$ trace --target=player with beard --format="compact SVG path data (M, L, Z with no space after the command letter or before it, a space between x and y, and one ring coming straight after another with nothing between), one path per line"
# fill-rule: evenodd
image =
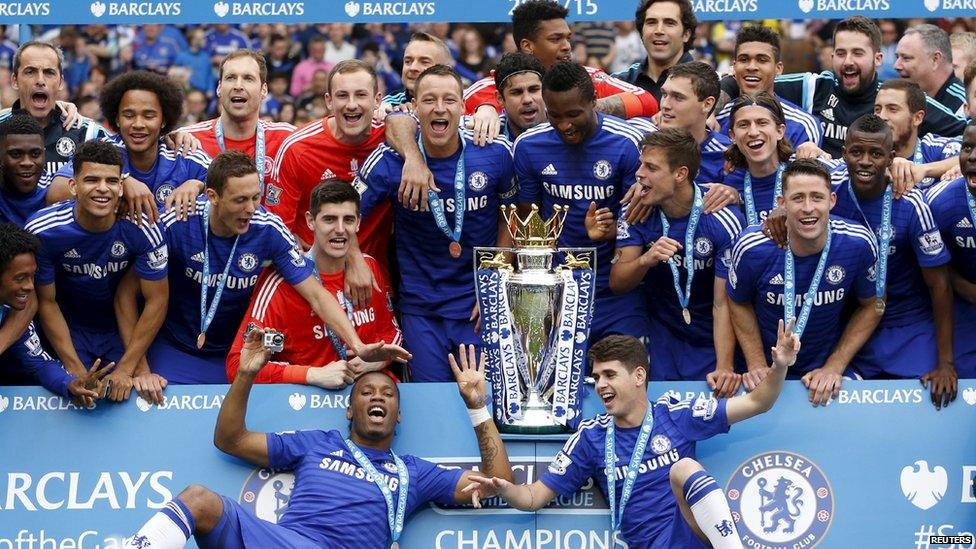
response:
M955 74L953 66L953 57L949 34L944 30L932 24L919 24L906 29L897 45L894 67L902 77L919 85L925 94L951 113L961 116L965 114L964 107L967 99L962 81Z
M942 137L931 133L920 135L919 130L925 115L926 95L918 85L905 79L894 79L883 82L875 99L874 113L884 120L892 130L894 142L895 154L890 170L893 179L909 181L923 189L930 187L935 181L948 171L958 167L959 139Z
M516 141L514 156L521 214L526 215L537 205L543 218L550 218L555 207L569 207L563 230L558 240L559 247L596 247L596 284L591 338L594 342L613 332L645 339L649 330L643 294L632 288L618 295L613 294L609 282L614 253L613 220L621 215L621 199L634 183L640 160L639 143L643 135L619 118L595 111L595 90L584 67L569 61L557 61L542 78L544 98L550 122L526 131ZM587 229L598 224L604 229L595 241Z
M835 27L833 37L832 71L825 71L819 74L803 73L777 76L774 87L777 96L793 103L818 118L824 133L822 147L810 143L797 148L798 157L816 157L824 155L839 159L849 125L860 116L873 112L875 98L879 84L877 74L882 58L880 29L872 20L862 16L853 16L842 21ZM961 135L965 121L929 97L926 104L926 114L920 131L922 135L932 133L951 137ZM723 82L723 90L734 99L740 92L734 79L730 77Z
M777 338L776 323L796 318L794 331L803 342L803 348L789 374L790 378L801 378L809 390L809 399L814 405L827 404L839 393L842 377L854 377L847 365L875 330L881 316L876 309L875 263L877 256L875 241L870 232L861 226L831 216L831 208L838 199L832 191L830 175L822 164L812 159L800 159L789 164L782 174L783 194L776 201L784 209L788 244L784 250L756 225L744 230L734 247L727 282L731 314L735 333L746 360L748 371L742 376L746 390L752 390L770 373L769 358L764 352ZM857 299L855 311L841 331L837 325L847 304Z
M547 70L558 61L571 60L571 31L567 22L568 10L558 3L547 0L528 0L518 4L512 12L513 37L518 51L535 56ZM585 67L593 84L597 98L597 111L623 118L631 118L639 116L651 116L658 111L658 102L650 93L641 88L615 78L596 68ZM490 74L468 87L464 94L465 113L475 113L482 105L490 105L500 112L502 106L498 100L494 75Z
M200 141L202 149L212 158L224 150L238 150L250 155L255 161L263 187L271 181L272 163L285 139L295 131L295 127L287 123L268 122L259 118L261 105L268 92L267 83L267 67L265 59L261 53L246 49L233 51L220 62L216 95L219 103L220 117L182 128Z
M641 142L640 166L637 172L638 200L656 210L647 221L621 228L617 236L615 261L611 267L610 286L615 293L636 288L643 280L648 297L651 326L649 334L651 362L655 365L651 380L706 380L718 398L736 394L741 378L733 369L735 340L729 315L725 285L732 244L744 225L742 215L731 206L702 217L701 191L693 182L701 153L693 137L684 130L667 128L646 135Z
M837 199L832 214L866 226L877 237L878 249L889 251L878 259L876 287L877 309L884 314L878 328L850 363L864 378L919 378L930 390L933 403L939 409L956 397L957 376L953 363L952 291L948 265L950 257L922 193L918 188L895 201L887 173L894 155L891 128L880 118L870 113L855 121L848 133L844 150L845 165L839 168Z
M647 56L645 60L634 64L626 70L612 74L614 77L638 86L648 91L660 102L661 96L661 85L667 78L670 68L680 63L690 62L694 60L689 52L693 48L695 31L698 25L691 3L687 0L642 0L635 11L635 29L641 37Z
M412 143L420 146L421 156L440 190L425 193L433 211L405 207L398 196L406 160L389 146L381 146L367 159L354 183L362 198L362 215L367 221L379 205L391 202L397 229L394 234L397 258L400 268L400 298L398 307L401 312L404 339L415 358L409 365L410 379L417 381L443 381L451 379L444 357L458 344L482 344L476 321L478 317L473 280L473 247L478 246L504 246L511 240L507 225L499 210L499 205L514 204L518 190L513 178L511 144L502 137L483 147L475 145L472 133L459 127L463 109L461 80L449 66L436 65L423 72L417 79L417 116L420 122L420 138Z
M67 114L57 102L57 95L65 85L63 75L63 56L60 50L49 43L38 41L30 41L20 46L14 56L10 83L19 94L10 111L0 113L0 122L15 114L28 114L43 129L45 153L45 169L50 173L54 173L69 161L77 146L86 141L105 137L109 134L101 126L91 119L80 117L76 123L69 123Z
M388 365L388 361L365 362L360 358L349 356L346 347L333 330L319 321L303 297L285 281L281 273L271 272L258 283L226 361L227 378L233 380L239 367L239 355L247 332L253 329L273 330L286 336L284 348L255 378L256 383L293 383L314 385L330 389L341 389L364 373L381 370ZM357 231L360 220L360 197L352 186L340 180L327 180L312 190L310 208L306 213L306 222L313 226L314 244L306 257L312 265L321 284L329 294L337 296L361 339L366 342L382 341L401 344L401 333L393 316L392 301L376 260L367 255L365 260L382 290L375 290L367 308L357 309L343 296L346 261L352 235Z
M0 331L14 330L14 340L8 345L0 345L0 361L4 366L0 373L4 385L38 383L55 394L74 399L77 404L90 407L101 396L103 389L101 380L115 364L108 363L103 367L96 361L91 370L77 377L67 373L59 362L44 351L32 321L23 326L15 318L17 314L28 310L36 300L34 296L34 278L37 268L35 257L40 244L36 237L18 226L7 223L0 223Z
M652 403L647 398L647 381L653 374L643 345L633 337L611 336L594 344L588 352L596 387L607 413L582 422L538 480L528 485L515 485L506 479L471 476L469 488L496 492L518 510L536 511L545 507L558 495L568 497L588 482L594 481L609 502L612 535L616 543L634 548L668 547L681 548L739 548L743 546L722 489L695 458L697 442L728 431L731 425L771 410L781 391L788 367L793 363L800 348L799 338L780 320L776 344L770 349L773 360L770 375L751 393L726 399L706 397L682 401L676 392L669 391Z
M8 118L0 123L0 172L2 172L2 184L0 184L0 221L13 223L23 227L29 217L45 206L45 197L52 177L45 170L44 134L42 129L30 116L19 114Z
M776 208L778 198L782 193L782 174L792 154L792 148L785 135L786 123L783 109L774 96L764 90L752 96L744 95L735 100L730 107L728 121L733 144L725 153L725 157L733 169L725 178L725 184L733 187L741 194L746 222L751 226L765 220L770 211Z
M976 123L970 122L963 135L959 161L962 177L950 182L942 182L930 189L927 198L933 216L948 247L951 256L950 273L953 288L954 332L953 345L955 365L960 378L976 378L976 339L973 335L976 328Z
M132 548L175 549L184 547L191 535L201 548L231 549L249 547L301 548L330 547L391 547L396 547L406 517L432 500L440 504L480 503L479 497L493 495L491 489L470 495L462 490L474 475L471 471L443 468L420 458L391 451L400 415L400 394L396 383L381 371L362 375L352 387L346 416L350 421L349 432L313 430L260 433L247 430L245 418L250 389L272 353L261 346L264 330L256 329L248 335L241 353L240 367L221 407L214 435L215 446L227 454L262 467L296 471L288 508L276 524L259 519L236 501L197 485L189 486L146 522L124 547ZM484 404L487 392L484 374L484 354L479 361L472 346L458 349L460 364L450 355L449 361L476 434L481 455L481 472L512 480L511 466L498 432Z
M144 71L135 71L123 74L110 81L103 90L100 99L101 109L110 125L119 134L105 139L118 148L123 158L123 174L141 183L155 198L154 207L161 211L175 210L181 218L188 216L198 195L203 191L210 157L200 151L182 156L171 148L163 138L178 122L182 114L183 92L178 86L163 76ZM49 204L66 198L68 181L73 175L72 164L66 164L54 176L47 198Z
M516 52L503 56L494 71L498 99L503 108L501 116L502 135L513 141L527 130L545 122L547 116L542 89L542 78L545 70L539 60L528 54Z
M413 101L416 79L426 69L434 65L440 64L450 66L455 62L449 48L441 39L426 32L414 32L405 46L402 63L401 80L403 84L403 89L388 94L382 98L381 105L384 114L388 113L392 107L408 104Z
M105 141L91 141L81 144L72 159L74 175L68 184L73 198L41 210L28 220L26 228L41 240L37 275L40 316L43 332L68 372L79 377L98 358L118 364L105 381L112 384L108 397L116 401L127 399L132 388L143 391L145 387L133 375L165 318L169 292L167 281L167 247L159 226L144 217L141 226L116 214L122 183L122 158L116 145ZM113 299L117 286L131 264L145 299L145 305L124 345L113 309Z
M746 25L737 32L732 67L736 83L743 96L755 96L762 91L770 94L780 103L785 125L785 136L794 149L808 141L820 146L823 137L819 121L795 105L776 96L774 89L774 78L782 73L781 48L779 35L768 27L761 25ZM728 102L716 116L722 134L730 134L730 115L732 103Z

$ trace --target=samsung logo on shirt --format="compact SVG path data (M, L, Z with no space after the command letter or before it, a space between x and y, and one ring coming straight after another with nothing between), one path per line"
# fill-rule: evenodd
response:
M543 182L543 187L547 194L557 198L576 200L604 200L614 196L616 190L614 185L601 186L579 185L563 185Z
M366 481L373 485L374 477L362 468L352 463L347 462L332 456L324 456L319 465L320 469L337 472L353 478ZM388 486L391 491L396 491L399 481L397 476L385 476Z
M841 302L844 300L846 294L844 288L840 288L833 290L817 292L814 299L814 306L819 306ZM783 306L784 298L782 293L766 292L766 302L771 305ZM796 297L796 307L802 307L804 295L799 293Z
M62 264L63 269L68 273L86 275L94 279L101 279L111 274L123 271L128 265L129 261L121 261L119 262L108 262L104 265L100 265L91 263L87 263L78 265Z
M226 279L226 289L246 289L252 287L258 279L258 275L254 275L249 277L236 277L228 275ZM185 270L186 277L191 279L201 285L203 276L201 271L194 270L188 266ZM213 273L208 278L208 287L215 287L219 284L222 273Z

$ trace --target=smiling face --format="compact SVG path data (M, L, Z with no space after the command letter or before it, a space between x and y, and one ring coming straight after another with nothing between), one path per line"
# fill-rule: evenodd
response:
M731 124L730 132L733 142L743 154L751 165L765 162L777 155L778 142L785 137L785 125L777 123L774 115L770 110L757 105L740 107L735 113L734 119Z
M777 198L778 204L785 209L788 233L791 239L798 239L810 242L816 242L825 234L829 221L829 213L835 202L836 198L830 187L830 183L819 176L808 174L794 174L789 177L789 181L784 181L784 194Z
M661 1L650 5L645 12L645 18L642 30L642 41L650 59L659 65L675 64L684 52L684 44L690 36L692 29L685 29L681 21L680 6L674 2Z
M58 93L64 86L64 81L58 65L58 57L55 51L50 48L42 46L30 46L22 51L18 69L12 80L13 86L18 92L21 107L37 120L46 119L54 108Z
M933 56L926 51L920 33L910 33L902 37L897 46L894 67L902 78L908 79L917 82L921 80L926 80L928 75L932 73L936 68Z
M783 64L777 61L774 46L763 42L747 42L740 45L737 49L736 55L733 61L733 71L741 92L748 95L754 95L760 91L773 92L774 77L782 73Z
M217 92L219 99L222 113L226 113L232 118L238 120L245 120L257 117L262 102L267 93L267 87L260 79L260 70L257 62L251 57L242 56L227 61L223 66L223 75L218 85Z
M425 145L428 149L448 149L459 139L458 130L459 123L463 110L462 92L456 79L447 75L429 74L421 80L417 89L416 106L416 112L421 124L420 129Z
M35 257L33 253L23 253L13 257L4 272L0 274L0 304L5 304L16 310L22 310L26 309L29 297L34 291L34 279L37 269Z
M688 170L684 165L673 171L667 161L665 151L658 147L644 147L640 157L640 165L636 173L636 184L639 185L638 195L641 205L655 206L660 204L674 195L676 185L687 180Z
M363 69L350 72L335 74L332 79L330 93L326 94L326 103L330 111L334 114L337 138L353 139L367 135L370 131L371 119L372 114L380 100L373 77Z
M114 218L118 203L122 195L121 172L120 166L90 162L83 162L80 168L69 181L69 189L76 200L76 213L93 221L100 221L110 217Z
M567 61L571 59L572 55L571 37L572 33L565 19L553 19L540 22L534 39L523 38L518 50L535 56L541 63L547 69L558 61Z
M622 362L616 360L602 362L593 362L592 376L596 382L595 387L596 392L602 401L608 414L615 417L623 416L636 407L642 398L646 400L646 383L647 376L644 368L636 367L631 373Z
M884 120L892 130L894 147L897 151L917 136L918 129L924 120L925 113L924 109L915 113L911 112L908 105L907 91L894 89L881 89L875 98L874 113Z
M35 189L43 173L45 164L45 151L42 136L34 134L21 135L9 134L0 141L0 167L2 167L4 189L25 195L32 193Z
M847 165L851 183L855 191L870 193L883 189L887 182L886 170L890 166L894 156L892 139L890 133L868 133L860 131L851 131L842 150L843 157Z
M836 33L832 61L832 68L839 81L844 92L849 93L858 93L864 90L873 83L877 68L881 65L882 53L874 51L869 37L863 33L852 31L841 31Z
M662 92L660 104L661 116L660 127L672 127L691 131L704 126L714 104L714 98L708 97L703 101L699 101L689 77L680 77L669 77L662 86Z
M131 153L139 153L148 151L155 148L160 137L161 128L165 123L160 102L156 94L147 90L134 89L124 92L120 104L116 123L127 150Z
M399 400L399 393L395 383L390 377L381 372L370 372L359 378L351 391L346 417L351 421L350 434L353 439L380 442L392 438L396 425L400 421Z
M306 212L306 221L314 233L315 245L321 252L334 259L341 259L345 257L349 248L349 237L358 232L360 221L357 205L353 202L323 204L313 219L311 212Z
M966 181L970 193L976 196L976 126L967 126L963 134L959 159L960 165L960 169Z
M243 234L247 232L251 219L259 205L261 194L261 187L257 172L240 177L228 177L222 189L222 193L218 195L213 188L207 188L206 193L211 203L211 227L216 235L223 236L230 236Z
M499 92L499 98L511 124L522 131L538 125L546 120L546 108L543 99L541 77L533 72L524 72L510 76L503 82L504 89Z
M569 90L559 92L547 90L543 92L544 101L548 112L548 117L551 124L558 132L563 141L569 145L578 145L585 141L595 130L597 125L597 118L595 112L595 99L588 101L584 100L581 92L577 87Z
M442 48L434 42L421 40L410 41L404 51L403 65L401 77L405 88L412 93L416 93L415 86L417 77L426 69L436 64L449 64L452 60L446 59Z

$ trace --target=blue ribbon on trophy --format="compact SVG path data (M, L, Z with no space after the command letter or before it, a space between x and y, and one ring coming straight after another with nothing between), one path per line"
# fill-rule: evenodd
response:
M549 220L543 221L536 206L524 220L518 216L514 207L502 207L515 248L475 248L476 287L482 321L482 336L486 344L488 378L492 385L494 416L502 432L533 434L555 433L575 428L579 422L588 335L592 315L595 278L595 248L556 248L567 210L558 206ZM555 260L561 257L561 263L554 267Z

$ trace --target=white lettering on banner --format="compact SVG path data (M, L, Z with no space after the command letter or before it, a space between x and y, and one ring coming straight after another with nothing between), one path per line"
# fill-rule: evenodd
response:
M100 472L92 488L90 474L82 479L82 473L57 471L43 474L34 482L34 477L28 472L10 472L5 475L6 483L0 490L3 495L1 509L6 511L22 509L26 511L53 510L134 509L142 507L160 510L174 495L162 480L172 481L173 471L140 472L135 478L128 472ZM148 488L142 490L148 482ZM97 505L103 500L103 505Z
M942 0L942 9L947 10L976 10L976 0Z
M477 530L441 530L435 538L435 549L469 548L474 549L559 549L565 548L596 549L628 549L628 544L619 537L619 533L612 533L608 530L561 530L537 529L533 531L515 531L508 529L504 530L489 530L485 532Z
M867 11L886 11L890 9L889 0L817 0L817 9L821 11L848 11L852 12Z
M53 395L39 396L26 396L14 395L10 407L10 411L45 411L76 410L81 408L68 399L58 396ZM85 409L94 409L98 403L96 403ZM0 406L1 412L7 406Z
M922 389L864 389L858 390L840 389L837 400L839 404L919 404L923 402L923 393Z
M301 16L305 14L304 2L286 2L282 3L272 2L245 2L243 3L234 3L230 5L230 14L234 16Z
M758 5L757 0L695 0L694 5L694 10L696 13L701 12L754 12L758 10Z
M50 3L44 2L29 2L25 3L17 2L0 2L0 17L37 16L49 16L51 13Z
M970 465L964 465L962 469L961 488L962 486L961 499L961 503L976 503L976 481L974 481L974 477L976 477L976 466Z
M763 455L742 466L741 473L744 477L749 478L765 469L773 467L790 469L795 471L808 478L810 477L812 470L812 465L806 462L803 458L790 454L784 454L776 453Z
M364 2L358 4L361 8L361 14L364 16L430 16L435 15L436 9L436 2ZM353 8L350 6L354 2L349 2L346 6L347 14L354 11L358 14L359 8ZM351 18L356 15L350 15Z
M164 395L163 402L156 407L162 410L212 410L219 409L224 399L224 395ZM149 407L148 405L145 410L140 406L141 411L147 411Z

